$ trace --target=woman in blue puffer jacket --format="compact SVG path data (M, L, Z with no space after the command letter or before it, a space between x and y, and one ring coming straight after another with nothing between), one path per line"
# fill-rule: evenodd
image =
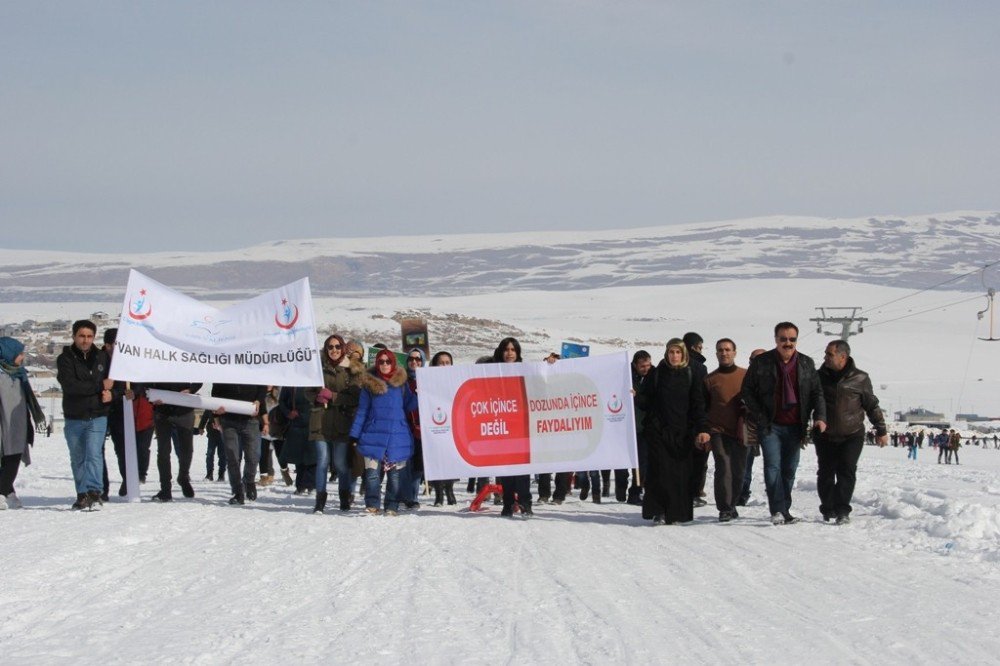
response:
M398 366L394 352L384 349L375 357L375 364L371 371L362 375L360 400L350 433L350 441L356 444L364 459L365 501L367 513L380 514L380 468L384 469L387 480L384 507L386 515L398 515L400 470L404 468L413 453L413 440L408 420L408 413L418 409L416 394L408 387L406 370Z

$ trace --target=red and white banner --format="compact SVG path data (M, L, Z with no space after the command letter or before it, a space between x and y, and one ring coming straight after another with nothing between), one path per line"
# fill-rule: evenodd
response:
M181 294L132 269L126 290L110 372L112 379L140 382L199 382L291 386L323 386L323 379L308 277L221 310Z
M636 439L631 392L631 372L626 353L562 360L552 363L481 364L423 368L416 370L425 474L431 480L476 476L492 476L630 468L637 467Z

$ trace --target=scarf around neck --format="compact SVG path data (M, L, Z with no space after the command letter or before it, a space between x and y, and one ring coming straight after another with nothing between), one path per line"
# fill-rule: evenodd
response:
M796 351L787 363L783 362L780 357L778 357L782 396L783 400L783 409L788 409L799 404L796 395L795 382L791 381L797 367L798 352Z

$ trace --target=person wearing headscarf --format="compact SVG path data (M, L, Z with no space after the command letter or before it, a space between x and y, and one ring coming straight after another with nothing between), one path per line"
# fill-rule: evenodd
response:
M11 337L0 337L0 510L21 508L22 504L13 487L21 462L26 466L30 464L30 448L33 444L36 423L45 423L45 418L29 383L28 375L24 363L25 355L23 343Z
M376 354L374 367L360 378L362 388L358 407L349 435L349 441L355 445L364 458L365 497L366 511L373 514L382 513L379 507L381 490L379 471L384 468L387 481L384 502L385 515L397 516L400 497L400 470L406 466L413 453L413 439L408 420L408 413L417 409L417 398L408 385L406 371L398 366L394 352L383 349Z
M667 344L664 357L652 372L652 381L644 382L636 396L636 405L646 413L646 421L643 430L647 445L647 475L642 507L643 518L652 520L654 525L693 521L693 506L690 492L693 457L696 442L703 444L710 440L707 426L703 385L694 371L690 368L687 348L680 338L672 338Z

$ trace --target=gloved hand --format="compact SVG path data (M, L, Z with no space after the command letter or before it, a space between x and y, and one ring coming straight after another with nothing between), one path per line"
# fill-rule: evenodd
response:
M333 392L324 386L318 393L316 398L316 402L325 406L331 400L333 396Z

